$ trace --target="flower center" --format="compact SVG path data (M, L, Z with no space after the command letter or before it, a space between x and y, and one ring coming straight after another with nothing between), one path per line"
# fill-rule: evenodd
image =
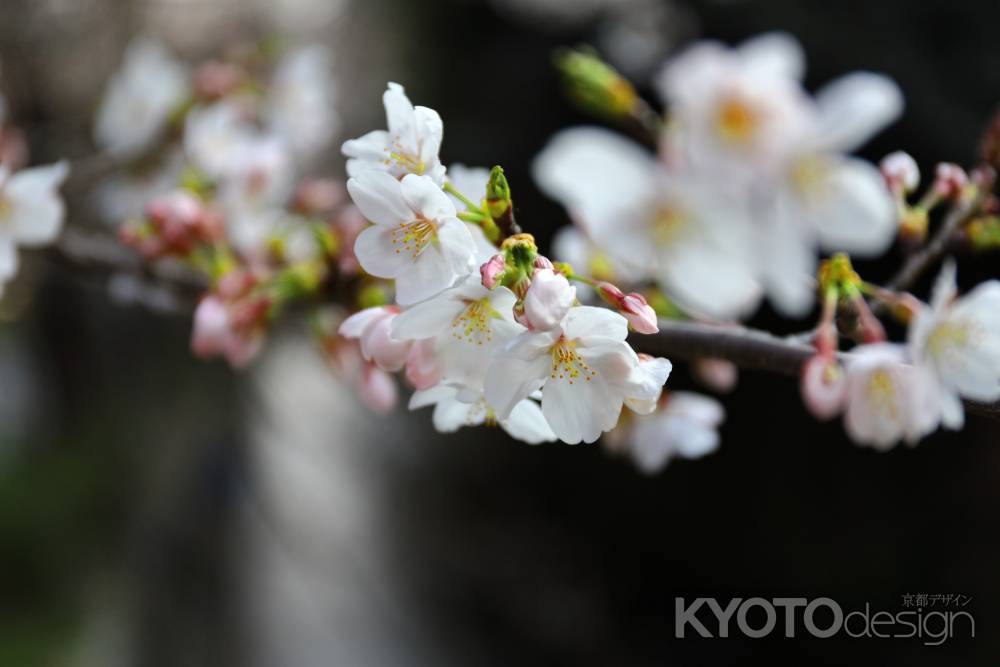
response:
M869 398L878 413L888 415L893 421L899 418L899 404L897 391L891 375L885 370L880 369L874 371L870 376L867 383L867 387Z
M398 227L391 232L391 240L396 254L407 253L415 260L429 243L436 238L437 226L432 222L422 218L408 223L400 223Z
M452 321L452 336L460 341L481 345L492 340L492 330L490 321L496 313L492 308L487 297L479 300L466 301L467 307Z
M689 218L678 208L671 206L658 206L650 219L649 225L652 238L659 246L669 246L682 236L689 225Z
M754 137L759 121L759 115L756 111L737 96L728 96L722 100L717 109L716 118L716 123L719 134L726 142L738 144L746 144Z
M589 381L598 374L589 366L576 350L577 346L576 342L561 339L551 349L551 364L550 379L566 380L571 384L578 380Z
M388 151L389 157L383 162L388 166L394 164L406 172L422 175L426 172L426 163L417 157L406 152L400 140L396 139L392 145L393 150Z
M928 339L927 347L932 357L938 359L968 346L976 333L970 325L964 323L944 322L935 327Z
M790 175L793 186L803 197L820 198L826 192L827 182L830 172L830 166L827 161L817 156L808 156L796 160L792 166Z

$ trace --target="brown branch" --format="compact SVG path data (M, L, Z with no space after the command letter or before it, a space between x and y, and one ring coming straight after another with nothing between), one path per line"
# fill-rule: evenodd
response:
M652 335L633 335L631 342L638 349L648 353L660 355L676 360L692 361L703 358L717 358L729 361L743 369L767 371L789 376L796 376L807 359L816 353L814 347L791 338L781 338L766 332L742 327L714 325L667 320L661 320L659 333ZM964 400L965 408L968 413L1000 420L1000 402L987 404ZM842 361L850 361L851 353L840 353Z

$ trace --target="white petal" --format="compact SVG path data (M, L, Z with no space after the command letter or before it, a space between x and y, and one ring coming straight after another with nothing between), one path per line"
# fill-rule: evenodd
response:
M856 72L840 78L821 89L816 96L819 118L818 132L822 146L829 150L852 151L864 144L875 134L898 118L903 108L903 95L897 84L887 77L869 72Z
M407 174L401 181L401 194L409 208L418 213L428 220L438 220L444 218L454 218L456 214L455 206L449 198L430 177Z
M553 137L532 165L533 177L543 191L560 202L572 211L579 211L589 219L607 219L607 211L618 211L632 203L652 200L657 190L657 179L661 170L652 156L640 146L611 131L590 127L581 127L562 131Z
M411 305L434 296L451 286L455 279L456 275L448 260L434 244L429 244L410 264L409 268L405 272L398 274L395 285L397 302L401 305Z
M360 338L368 328L370 326L379 319L388 316L389 312L383 307L370 307L355 313L343 321L339 326L338 333L342 336L355 339Z
M815 283L816 259L813 233L795 217L798 211L797 207L790 210L776 210L775 218L761 228L759 252L762 261L761 272L768 296L777 310L787 317L801 317L807 314L815 299Z
M19 267L19 260L17 246L8 238L0 238L0 286L16 275Z
M756 75L764 77L782 77L798 81L803 77L805 70L805 57L801 46L795 38L787 33L775 32L757 36L742 43L738 49L738 55L743 59L744 65Z
M931 308L934 311L940 311L950 304L956 298L958 290L957 285L957 271L955 262L952 258L948 258L944 263L932 289ZM962 300L968 303L968 298Z
M527 360L520 359L504 354L499 354L490 364L487 370L484 385L484 393L487 403L493 407L498 419L503 420L508 418L516 405L541 387L544 381L548 377L552 361L546 356L540 356Z
M414 110L414 120L420 148L419 159L424 163L428 165L438 162L438 155L443 137L443 124L439 115L435 110L418 105ZM428 174L437 181L441 180L434 174Z
M508 418L500 422L501 427L510 435L516 439L532 444L555 441L557 438L545 418L539 405L530 399L526 399L516 404Z
M416 264L410 254L405 252L397 252L397 248L392 239L393 228L380 225L373 225L361 231L356 239L354 250L356 258L364 270L371 275L384 278L394 278L402 274Z
M465 308L464 304L453 296L454 292L450 291L414 305L402 312L394 319L392 333L394 338L401 340L415 340L435 337L447 331L455 319Z
M940 395L940 400L941 422L944 427L953 430L961 430L964 425L964 408L960 397L957 393L946 391L942 391Z
M58 189L69 173L69 166L66 161L43 167L36 167L19 171L11 176L5 187L5 195L9 200L11 208L8 221L13 235L19 244L27 246L41 246L52 242L58 235L63 223L65 208Z
M616 425L622 406L622 396L612 391L602 377L598 376L590 381L576 381L571 384L568 379L549 379L543 388L542 411L553 432L565 443L574 444L581 442L594 442L603 432L611 429Z
M626 319L617 313L608 309L589 306L578 306L570 309L563 323L563 330L566 338L572 340L578 339L586 341L624 341L628 334L628 324Z
M757 306L764 292L748 255L734 248L725 248L702 242L692 242L675 249L665 255L661 265L660 281L662 286L681 307L688 311L715 319L726 320L737 319L749 315Z
M416 128L414 122L414 107L406 95L403 86L390 81L383 95L383 104L386 112L387 126L390 133L399 136L407 149L412 149L416 143Z
M414 213L406 203L401 192L401 184L387 172L369 170L349 179L347 185L348 190L354 202L365 217L376 224L391 226L416 219Z
M348 140L343 143L341 149L342 154L348 158L346 165L348 176L353 177L358 176L365 171L385 167L384 161L389 158L391 151L391 139L389 133L384 130L374 130L356 139Z
M440 384L429 388L415 391L412 395L408 405L408 410L414 410L433 405L443 400L455 399L457 392L457 388L444 384Z
M873 165L862 160L850 158L835 163L822 186L823 190L811 204L810 217L824 247L830 250L840 250L863 256L872 256L883 253L894 239L897 230L895 205L881 174Z
M640 362L628 378L628 398L655 401L659 397L672 369L672 364L668 359L658 357Z
M474 253L475 247L467 226L456 218L443 218L439 220L437 231L437 242L442 256L452 272L456 275L464 275L474 270Z

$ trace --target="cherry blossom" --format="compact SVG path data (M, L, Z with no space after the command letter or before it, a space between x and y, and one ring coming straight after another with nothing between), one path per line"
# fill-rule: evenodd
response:
M474 274L457 285L432 298L412 306L396 316L391 327L394 340L427 340L431 342L444 381L456 383L468 388L481 389L486 369L484 359L488 359L525 328L514 321L513 312L516 297L508 288L500 287L492 290L485 288Z
M375 130L357 139L349 140L342 145L342 152L348 159L346 167L349 176L356 177L368 170L378 170L399 178L409 174L426 175L439 185L443 183L446 170L440 161L438 154L443 136L443 124L436 111L422 106L414 107L399 84L389 83L383 98L386 113L388 130Z
M659 387L653 390L652 385L639 369L639 357L625 341L628 332L627 321L618 314L602 308L579 306L571 309L559 327L549 331L520 333L494 358L486 374L485 397L500 419L505 419L519 402L541 388L543 414L557 436L566 443L592 442L616 425L625 397L645 399L658 395Z
M882 450L888 449L901 440L912 445L937 428L941 419L940 392L937 381L925 366L908 363L903 346L890 343L878 343L856 347L846 367L846 408L844 423L849 436L858 443Z
M4 167L0 165L0 288L17 273L19 265L18 247L34 248L48 245L56 239L62 228L65 215L65 207L58 190L69 173L69 165L64 161L52 165L30 168L11 173Z
M563 275L556 273L551 269L540 269L535 272L523 301L524 311L523 323L532 330L541 331L551 330L559 325L565 317L576 298L576 290Z
M162 45L149 39L137 39L127 49L122 67L110 80L96 120L95 139L100 146L117 158L132 158L152 146L161 136L171 115L184 100L188 92L188 76L184 67L173 59Z
M299 160L308 160L324 149L333 137L339 123L334 107L335 94L330 74L330 52L322 46L313 45L297 49L285 55L278 64L272 80L264 116L269 130L284 141Z
M957 298L956 269L954 263L949 261L944 267L934 287L931 304L916 313L909 327L909 350L913 358L930 369L941 385L940 399L943 425L952 428L961 428L965 420L961 397L983 402L1000 400L1000 282L993 280L981 284L964 296Z
M638 468L645 474L659 473L675 456L692 459L702 457L715 451L719 444L718 428L726 416L721 404L713 398L692 392L672 391L666 399L666 404L652 415L637 417L631 427L628 452Z
M348 190L359 209L374 225L359 233L355 246L355 253L363 269L374 276L396 279L396 298L401 305L409 305L437 294L475 268L474 243L465 225L457 219L454 205L430 177L407 174L400 182L385 172L367 171L348 180Z

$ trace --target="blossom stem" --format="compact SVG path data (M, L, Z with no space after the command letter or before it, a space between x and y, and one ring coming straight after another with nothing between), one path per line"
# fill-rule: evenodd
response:
M634 335L632 342L637 350L657 355L670 355L671 358L690 361L707 357L727 360L746 370L761 370L789 376L798 376L804 363L816 352L812 345L780 338L764 331L741 327L713 325L687 321L659 319L659 333L651 335ZM964 404L968 413L1000 420L1000 403L982 403L965 400ZM840 351L837 356L842 363L849 363L853 353Z
M481 206L476 204L469 198L459 191L449 182L445 181L443 188L444 191L454 196L462 202L469 209L479 214L483 214Z

